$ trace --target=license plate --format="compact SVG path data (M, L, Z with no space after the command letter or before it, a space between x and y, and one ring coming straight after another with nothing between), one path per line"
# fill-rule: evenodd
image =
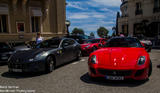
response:
M106 79L109 80L124 80L124 77L122 76L106 76Z
M22 69L12 69L13 72L22 72Z

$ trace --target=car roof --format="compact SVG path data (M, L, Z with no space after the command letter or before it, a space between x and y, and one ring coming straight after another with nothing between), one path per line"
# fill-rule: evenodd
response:
M51 38L51 40L56 39L61 40L66 39L70 39L74 40L72 38L62 37L55 37Z
M134 37L113 37L110 39L137 39Z

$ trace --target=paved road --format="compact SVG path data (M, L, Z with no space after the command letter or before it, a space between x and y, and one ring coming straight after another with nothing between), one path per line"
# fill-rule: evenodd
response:
M58 68L53 72L49 74L11 74L7 72L7 66L0 66L0 93L5 93L7 90L13 93L25 93L23 92L30 93L160 93L160 68L157 68L157 65L160 64L160 50L153 50L150 54L153 64L153 73L149 80L144 82L137 81L114 81L116 82L110 81L105 81L101 80L93 81L89 79L87 72L87 62L88 58L87 57L83 57L80 61L75 62L62 66Z

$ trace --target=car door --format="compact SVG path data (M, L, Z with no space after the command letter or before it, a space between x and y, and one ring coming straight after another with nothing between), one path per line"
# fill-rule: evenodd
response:
M70 39L64 39L61 46L62 47L63 57L63 63L65 63L69 61L71 61L72 57L72 48L73 48L71 44L70 43Z

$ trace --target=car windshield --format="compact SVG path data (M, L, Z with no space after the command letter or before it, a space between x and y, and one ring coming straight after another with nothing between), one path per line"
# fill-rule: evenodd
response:
M0 43L0 49L4 49L5 48L6 49L10 47L5 43Z
M41 43L37 45L36 44L36 48L58 48L61 41L61 39L57 38L53 39L52 39L44 41Z
M139 41L137 39L133 38L112 38L114 39L110 39L106 45L106 47L143 47Z
M100 41L100 39L89 39L91 40L86 40L85 43L99 43Z

